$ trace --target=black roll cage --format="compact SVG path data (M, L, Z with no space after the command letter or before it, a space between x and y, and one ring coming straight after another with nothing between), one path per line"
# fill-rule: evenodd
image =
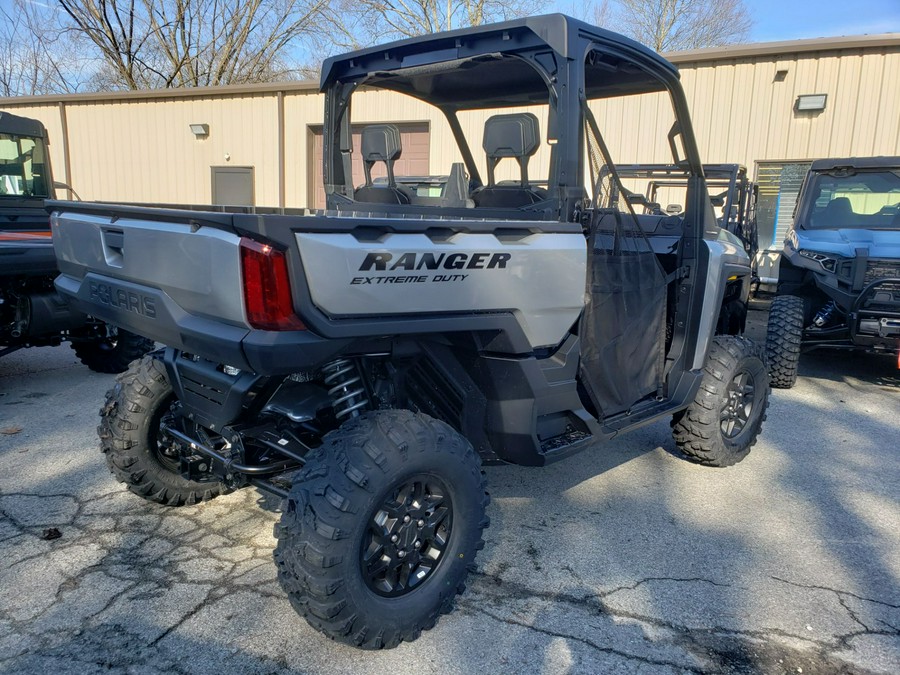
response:
M323 65L321 86L326 98L324 126L324 182L328 208L349 210L352 203L351 166L352 139L349 113L351 96L361 85L408 94L441 110L458 146L473 189L483 184L457 116L458 111L526 105L544 101L550 105L546 138L552 142L548 201L513 212L518 219L570 221L584 204L585 176L583 101L656 91L668 91L676 119L668 139L677 163L700 182L704 176L686 102L675 67L644 46L625 37L562 15L548 15L465 29L391 43L328 59ZM433 212L433 208L391 204L390 209L402 213ZM479 217L470 210L443 208L442 213L463 218ZM679 156L674 137L681 136L684 157ZM692 181L689 192L706 188ZM526 70L515 67L514 61L530 67Z

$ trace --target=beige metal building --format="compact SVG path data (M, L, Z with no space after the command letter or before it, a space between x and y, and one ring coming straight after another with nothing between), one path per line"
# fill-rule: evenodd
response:
M314 82L137 92L69 95L0 99L0 109L41 120L48 127L56 178L71 184L83 199L178 203L245 203L270 206L321 206L324 196L321 177L321 133L323 101ZM767 43L667 54L679 66L704 162L743 163L760 184L761 245L780 247L781 233L789 221L799 183L811 159L834 156L900 155L900 33ZM442 116L429 106L395 93L371 90L354 99L354 121L361 124L380 121L401 122L403 157L397 173L409 175L447 174L456 147ZM665 153L646 144L645 139L666 133L669 113L656 98L598 105L597 114L615 160L621 163L670 161ZM460 118L465 130L480 133L487 114L467 113Z

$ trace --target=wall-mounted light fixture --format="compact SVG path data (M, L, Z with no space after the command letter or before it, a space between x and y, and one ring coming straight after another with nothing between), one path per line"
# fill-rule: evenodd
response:
M827 98L827 94L814 94L810 95L799 95L795 104L795 110L799 112L802 111L822 111L826 108Z
M193 123L189 125L191 131L197 138L201 138L205 137L209 135L209 125L205 123Z

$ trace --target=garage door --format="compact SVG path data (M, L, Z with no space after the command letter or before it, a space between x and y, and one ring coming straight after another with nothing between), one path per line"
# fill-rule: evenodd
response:
M427 123L415 123L411 124L397 124L401 134L402 155L395 163L395 175L424 176L430 174L429 155L429 131ZM319 127L312 129L313 137L310 172L312 177L309 203L312 208L320 209L325 208L325 197L323 179L323 129ZM360 152L361 142L361 133L365 125L356 125L352 127L353 133L353 185L358 186L364 184L364 171ZM373 178L387 175L384 163L378 163L373 170Z

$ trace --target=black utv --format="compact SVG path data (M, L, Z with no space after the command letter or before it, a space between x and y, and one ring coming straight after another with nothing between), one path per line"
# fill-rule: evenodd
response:
M119 373L126 369L129 363L154 348L152 341L109 325L73 308L54 288L53 281L58 274L45 200L55 197L50 163L47 132L39 121L0 112L0 356L31 346L54 346L68 340L83 363L98 372Z
M793 223L785 242L780 264L777 291L770 310L766 343L772 386L789 389L796 383L800 352L824 348L900 355L900 157L820 159L812 164L801 188Z
M676 68L635 41L557 14L404 40L330 59L323 64L325 211L275 209L251 214L52 202L60 291L90 313L167 345L121 375L102 409L101 446L116 477L145 499L174 506L199 502L240 487L255 486L284 498L275 556L281 583L299 614L332 639L367 648L392 647L432 627L462 589L489 520L481 461L544 465L581 451L604 452L602 441L661 418L671 418L677 449L690 460L713 466L734 465L748 454L763 423L770 387L761 349L738 335L716 333L727 287L746 299L751 263L741 244L720 236ZM678 237L656 236L656 216L635 215L623 192L613 159L624 139L603 136L599 120L610 107L645 104L670 112L669 133L657 139L687 175L687 195ZM394 174L403 150L397 125L366 125L355 143L351 125L368 88L403 95L440 112L432 131L454 148L450 161L425 182Z

